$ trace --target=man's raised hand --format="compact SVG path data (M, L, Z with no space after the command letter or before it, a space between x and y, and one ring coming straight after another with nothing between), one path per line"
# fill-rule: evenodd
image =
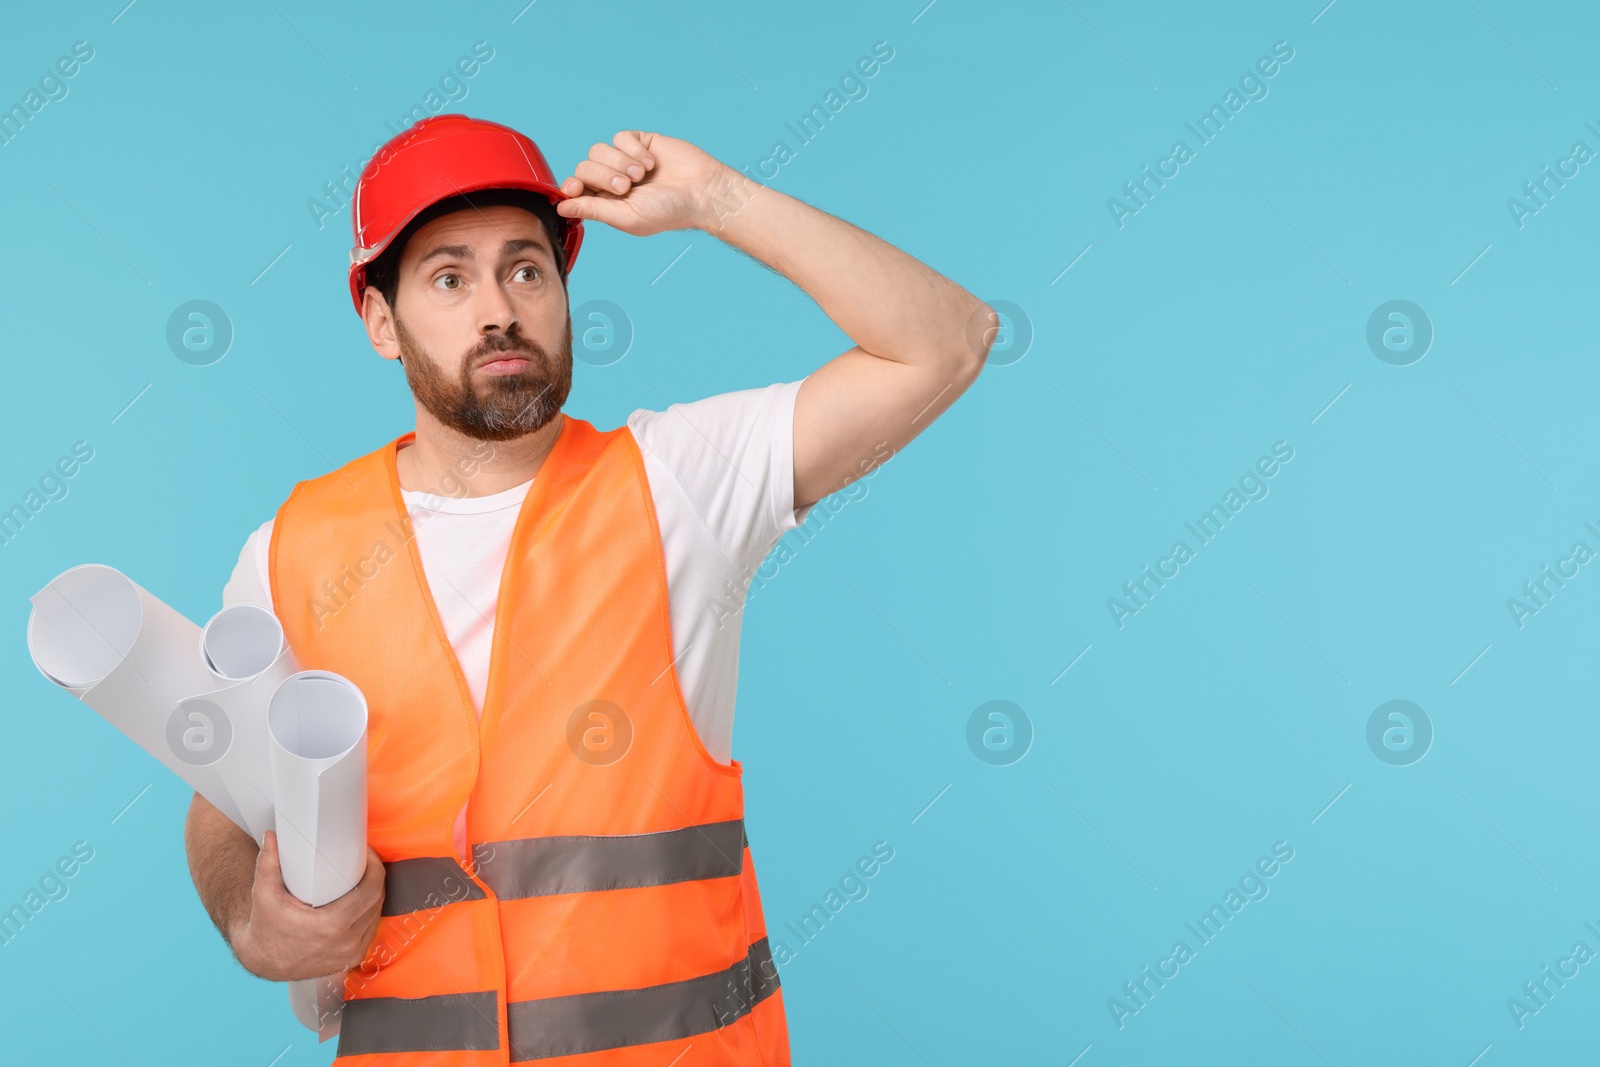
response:
M718 191L727 181L729 168L691 143L654 132L625 130L617 133L610 144L597 143L559 188L571 199L558 202L555 209L564 217L598 221L635 236L646 236L671 229L706 228L715 221Z

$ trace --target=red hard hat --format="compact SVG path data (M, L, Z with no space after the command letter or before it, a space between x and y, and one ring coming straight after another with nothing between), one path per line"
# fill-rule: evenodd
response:
M493 188L523 189L542 195L554 203L567 199L539 148L530 138L504 125L455 113L426 117L389 141L375 153L361 173L352 204L352 224L355 245L350 254L349 285L359 315L366 282L366 265L376 258L411 220L430 205L457 194ZM570 273L583 237L581 219L565 219L563 239L566 267Z

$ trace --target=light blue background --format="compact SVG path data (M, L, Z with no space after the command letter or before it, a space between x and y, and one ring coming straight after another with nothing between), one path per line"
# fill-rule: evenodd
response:
M113 0L8 11L0 41L0 105L10 107L79 39L96 55L0 154L5 391L0 506L10 507L79 439L96 455L0 554L7 692L0 906L10 906L78 839L96 855L0 954L7 1061L100 1064L327 1064L275 988L236 966L196 900L181 844L188 789L34 671L23 642L29 596L62 569L91 560L116 566L198 622L210 617L243 541L293 487L411 427L405 380L368 347L345 290L348 212L317 228L306 202L370 149L476 40L496 50L454 109L525 129L564 177L592 143L627 127L671 132L736 165L752 165L880 39L895 57L770 184L882 235L986 299L1012 301L1032 324L1032 349L1009 354L754 595L746 618L735 754L746 763L750 831L774 938L882 839L895 857L782 971L796 1063L1530 1064L1574 1062L1600 1038L1600 963L1590 963L1519 1030L1506 1001L1571 950L1600 911L1593 827L1600 564L1590 564L1519 630L1505 602L1599 523L1594 290L1600 176L1590 164L1520 229L1505 203L1600 122L1594 15L1579 3L1012 4L655 2L324 5L295 0L238 5ZM634 409L802 377L850 344L803 293L701 233L635 239L591 224L570 296L619 303L638 331L632 352L612 367L579 366L568 411L607 428ZM1105 605L1279 440L1295 458L1122 630ZM1269 887L1119 1030L1106 1002L1170 947L1276 841L1295 850ZM1105 201L1157 159L1278 40L1295 58L1121 230ZM204 368L180 362L164 341L168 315L191 298L225 307L237 334L225 359ZM1420 363L1392 367L1366 347L1367 316L1391 298L1419 303L1437 334ZM1420 763L1391 767L1366 746L1367 717L1390 698L1417 702L1437 734ZM995 768L967 748L967 717L992 698L1018 703L1036 734L1022 761Z

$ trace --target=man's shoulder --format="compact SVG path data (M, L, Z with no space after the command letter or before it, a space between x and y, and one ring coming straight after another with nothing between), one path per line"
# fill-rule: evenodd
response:
M270 552L276 521L290 501L299 497L303 500L321 491L348 493L349 487L364 464L370 469L376 465L375 474L382 475L381 460L384 450L390 448L398 438L393 438L325 473L297 481L288 494L267 519L249 532L244 541L234 568L224 588L223 599L225 606L240 602L257 603L270 606Z
M741 434L750 428L768 422L801 386L802 379L718 393L692 401L672 402L661 408L638 407L628 415L625 424L646 451L680 440L703 445L715 443L730 431Z
M275 518L269 518L251 532L246 538L237 560L223 591L223 606L229 606L239 603L255 603L270 607L271 603L268 585L268 552Z

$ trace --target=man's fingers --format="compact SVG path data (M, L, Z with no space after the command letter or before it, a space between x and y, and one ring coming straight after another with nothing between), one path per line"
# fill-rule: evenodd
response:
M632 179L627 175L605 164L591 160L582 160L576 167L574 173L587 187L596 191L606 191L620 195L625 193L632 183Z
M354 909L347 928L354 934L357 945L355 960L347 966L357 966L363 961L377 934L382 914L381 903L385 896L384 869L381 859L374 850L368 847L368 866L360 885L342 900L350 900L353 906L359 900L360 906Z
M375 910L359 934L359 951L361 955L357 963L364 959L376 936L380 925L381 913Z
M268 883L281 882L281 866L275 831L269 830L265 832L263 844L258 853L256 870L258 883L265 879Z
M638 156L609 145L597 143L590 150L590 160L620 173L624 173L633 181L637 182L644 178L646 170Z
M634 217L614 199L593 195L584 195L560 201L556 206L557 213L564 217L598 221L618 228Z
M382 861L374 849L368 847L367 866L359 886L362 890L375 894L380 900L384 895L386 870Z
M653 169L655 161L645 140L653 135L640 131L623 130L617 133L613 139L613 144L617 149L631 157L640 161L646 170Z
M377 853L369 846L367 854L367 865L359 882L350 891L323 906L326 910L337 913L342 919L347 929L355 930L367 923L370 911L375 916L381 909L381 903L385 896L385 868Z

